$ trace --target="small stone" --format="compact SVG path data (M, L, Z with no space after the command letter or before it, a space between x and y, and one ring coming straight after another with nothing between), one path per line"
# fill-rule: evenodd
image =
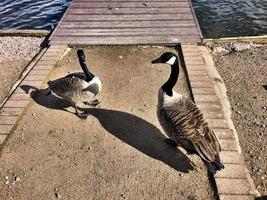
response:
M5 179L8 180L10 178L7 176L5 176Z
M61 199L63 197L59 194L61 193L56 192L55 195L55 196L57 199Z
M179 176L183 177L183 174L181 173L179 173Z
M4 182L7 186L9 184L9 180L7 180Z
M205 46L209 48L213 48L211 47L215 44L212 42L208 42L204 44L206 45Z
M32 116L36 116L35 112L34 114L33 112Z
M120 54L119 59L122 59L124 57L121 55Z
M60 146L63 146L63 143L59 143Z
M265 128L267 126L264 124L262 124L262 127Z
M212 54L216 56L222 56L230 53L230 51L222 47L214 47L212 50Z
M20 182L21 181L20 177L16 176L18 177L15 177L15 181Z
M257 126L258 125L259 127L260 123L259 122L255 122Z
M235 43L233 46L233 50L237 52L241 52L247 50L251 48L251 45L249 44L245 44Z
M236 113L241 114L241 112L240 111L236 111Z

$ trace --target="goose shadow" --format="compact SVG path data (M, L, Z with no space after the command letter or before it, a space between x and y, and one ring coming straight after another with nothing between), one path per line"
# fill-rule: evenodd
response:
M254 200L267 200L267 195L259 197L254 198L256 199Z
M165 137L157 127L141 118L131 114L125 112L114 110L109 110L97 108L89 108L85 109L89 114L97 118L101 124L103 128L116 137L124 142L145 154L153 158L161 161L176 170L186 173L194 169L194 165L188 158L185 154L184 154L177 148L169 145L164 142Z
M129 113L124 112L115 110L109 110L97 108L86 108L88 109L83 109L93 116L97 118L100 122L103 128L116 137L131 146L145 154L153 158L161 161L176 170L182 172L187 173L191 170L193 170L195 165L189 160L187 156L178 149L165 143L164 140L166 138L157 127L141 118ZM47 108L54 109L63 110L69 112L66 108L71 106L71 104L65 100L57 97L53 95L47 95L47 89L39 89L33 86L27 85L22 85L21 88L26 92L24 93L30 94L32 99L38 104Z
M25 93L30 94L31 98L38 104L47 108L54 109L63 110L67 112L69 112L66 108L70 107L71 105L69 102L63 99L57 97L53 95L47 95L48 91L48 89L39 89L33 86L27 85L20 85L21 89L25 91Z

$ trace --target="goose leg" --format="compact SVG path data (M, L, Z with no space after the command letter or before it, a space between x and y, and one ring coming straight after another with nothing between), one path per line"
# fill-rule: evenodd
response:
M97 99L93 99L95 100L90 100L83 103L86 105L87 105L95 107L101 102Z
M79 118L84 119L86 119L88 117L88 113L84 111L79 111L77 106L75 103L74 107L75 107L76 114Z

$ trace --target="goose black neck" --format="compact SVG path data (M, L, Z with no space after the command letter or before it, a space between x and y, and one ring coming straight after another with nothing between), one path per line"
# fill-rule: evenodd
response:
M172 66L171 64L171 73L169 79L163 84L161 88L162 88L162 89L168 96L172 96L173 94L172 90L176 83L178 79L179 71L178 60L177 58L175 62Z
M87 67L85 62L80 60L79 60L81 68L82 68L85 75L85 81L87 81L87 82L92 80L95 76L90 72L89 71Z

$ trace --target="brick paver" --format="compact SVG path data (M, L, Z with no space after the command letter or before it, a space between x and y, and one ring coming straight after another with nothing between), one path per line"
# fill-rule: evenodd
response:
M221 159L226 168L218 172L214 176L217 187L219 198L221 200L252 200L253 198L254 186L250 184L248 176L242 155L239 152L240 148L232 130L230 129L223 113L223 108L219 98L216 94L213 81L209 76L208 70L199 50L196 44L182 44L182 49L187 72L191 87L194 100L204 114L221 143L222 151L220 154Z

